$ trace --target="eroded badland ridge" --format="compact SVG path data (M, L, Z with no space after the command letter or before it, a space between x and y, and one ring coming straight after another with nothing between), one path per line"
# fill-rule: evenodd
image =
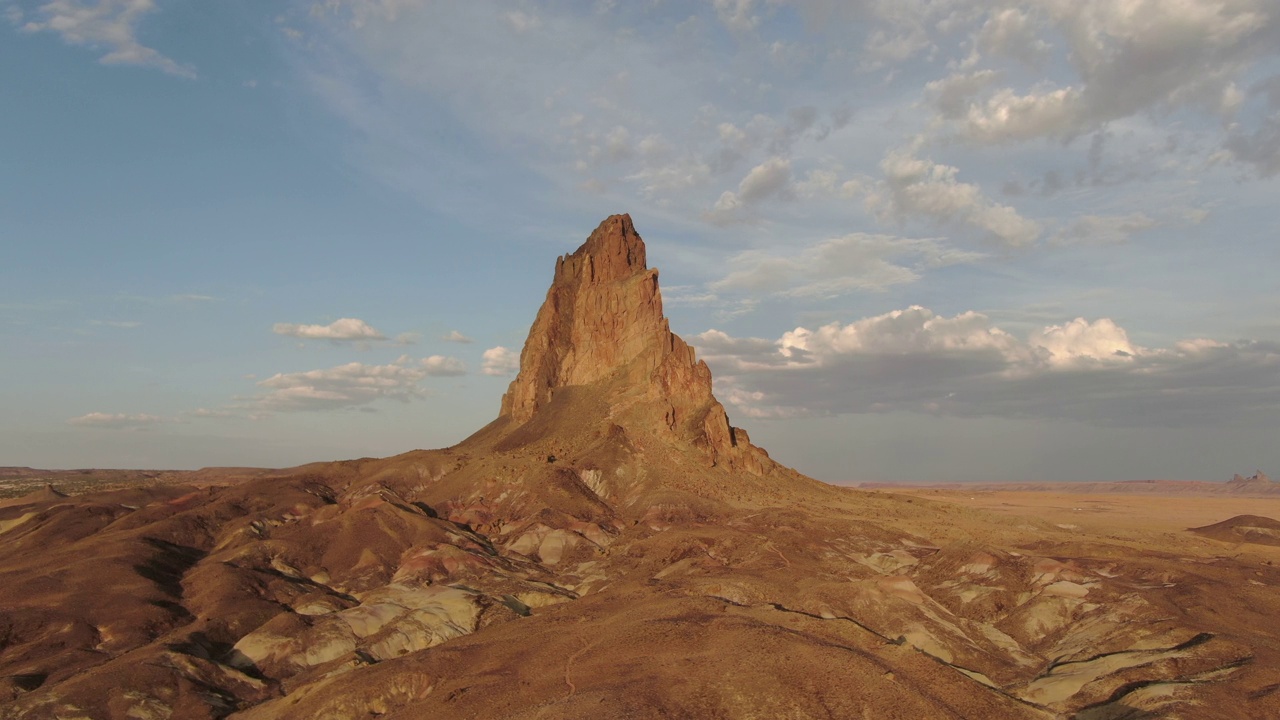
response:
M497 420L455 447L385 458L310 465L220 488L151 487L66 498L39 494L0 511L0 718L1081 718L1259 718L1280 716L1280 641L1273 621L1280 608L1280 548L1195 535L1081 534L1040 520L1014 519L929 500L826 486L775 463L730 422L712 393L710 372L665 322L657 275L628 216L609 217L575 253L561 258Z

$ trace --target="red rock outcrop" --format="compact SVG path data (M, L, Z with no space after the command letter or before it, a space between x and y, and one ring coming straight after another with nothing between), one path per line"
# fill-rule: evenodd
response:
M615 398L614 415L625 404L648 430L662 428L704 453L709 465L721 465L759 475L773 465L764 451L751 445L744 432L731 426L723 406L713 397L711 371L690 346L671 331L663 312L657 269L647 268L645 246L627 214L608 217L574 253L557 258L554 280L532 326L521 356L520 372L503 397L501 415L520 425L529 421L564 387L611 384L628 389L623 398Z

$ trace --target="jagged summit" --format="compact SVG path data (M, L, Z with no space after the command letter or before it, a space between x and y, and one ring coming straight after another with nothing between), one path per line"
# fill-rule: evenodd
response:
M1237 473L1233 477L1228 483L1239 485L1251 483L1264 484L1269 484L1271 481L1269 477L1259 469L1253 476L1245 477Z
M523 423L549 402L556 388L590 384L619 372L639 356L652 351L671 335L662 313L656 270L647 269L644 244L627 215L616 215L606 219L574 253L557 258L553 282L531 328L521 355L521 369L504 396L501 414Z
M710 465L722 465L762 475L773 465L766 453L750 444L745 432L730 425L723 406L713 397L710 370L689 345L671 331L663 312L657 269L647 268L645 246L629 215L621 214L606 218L574 253L557 258L553 282L531 328L521 355L520 371L503 398L500 416L518 426L529 422L565 388L593 386L593 393L608 399L607 418L627 418L633 431L658 433L673 441L700 450Z
M574 253L557 259L557 272L561 269L566 261L573 259L580 261L588 257L594 268L594 280L598 282L623 279L647 270L645 244L635 229L629 213L607 217Z

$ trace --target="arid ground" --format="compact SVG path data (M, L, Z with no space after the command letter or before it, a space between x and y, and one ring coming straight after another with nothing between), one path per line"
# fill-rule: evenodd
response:
M1039 490L1029 483L1010 490L974 489L932 489L905 486L891 491L897 494L926 498L1014 517L1039 519L1062 529L1096 537L1121 538L1162 546L1190 542L1191 546L1218 552L1223 550L1221 545L1206 543L1187 534L1188 529L1211 525L1237 516L1252 515L1280 518L1280 497L1254 496L1237 497L1194 494L1136 494L1073 492L1054 482ZM1236 550L1262 552L1268 550L1251 545Z

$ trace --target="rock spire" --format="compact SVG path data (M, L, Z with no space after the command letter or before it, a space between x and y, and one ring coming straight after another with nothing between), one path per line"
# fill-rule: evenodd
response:
M730 426L723 406L713 397L710 369L681 338L671 332L663 311L657 269L647 268L645 246L628 214L607 217L574 253L557 258L553 281L523 348L519 373L503 397L501 415L518 425L528 422L553 399L560 388L597 385L610 388L634 420L646 426L642 430L659 430L703 452L710 465L723 465L759 474L773 464L763 451L750 445L745 432Z

